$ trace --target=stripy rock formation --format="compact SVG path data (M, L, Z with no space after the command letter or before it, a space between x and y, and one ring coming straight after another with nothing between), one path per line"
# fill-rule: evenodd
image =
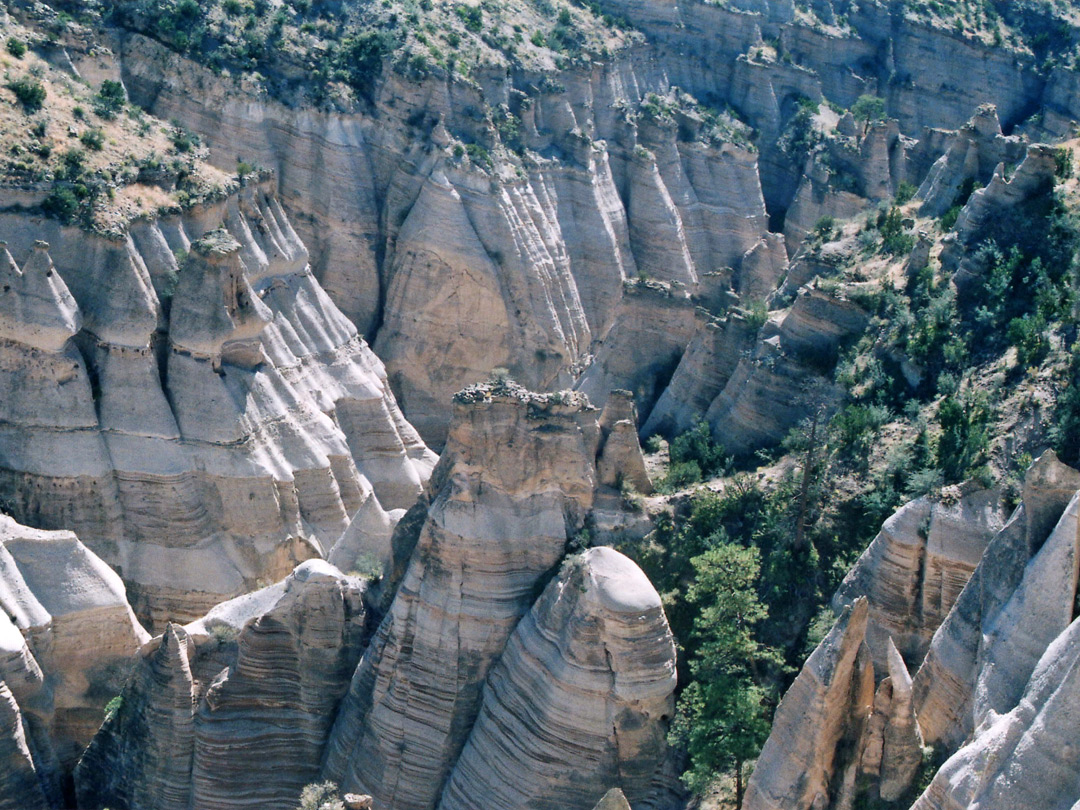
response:
M406 507L415 499L435 460L397 409L381 364L321 289L308 268L305 251L268 186L249 186L233 197L177 217L139 223L119 242L13 214L0 215L0 232L8 233L17 254L30 232L50 235L51 246L39 241L21 270L4 253L3 364L0 369L4 431L0 432L0 492L17 517L45 526L71 526L125 578L138 614L160 627L166 618L189 618L265 579L283 577L298 561L327 553L358 509L373 496L385 507Z
M130 668L130 657L147 638L127 603L121 579L70 532L49 532L23 527L7 516L0 516L0 684L0 711L5 717L0 729L0 745L4 750L1 770L9 781L0 795L1 807L54 806L59 800L58 791L100 723L106 702L119 691Z
M432 808L481 708L481 689L491 667L502 653L515 626L531 605L542 578L557 567L572 536L582 528L598 488L597 461L604 449L596 411L581 394L535 395L510 382L468 388L456 396L455 416L443 456L433 478L431 499L408 565L389 610L359 666L331 737L324 774L348 791L371 794L378 803L400 808Z
M634 414L628 394L614 395L603 419L581 394L536 395L508 381L467 389L457 397L455 421L428 498L402 518L394 533L388 610L366 649L368 617L362 586L322 561L306 561L284 582L219 605L196 623L169 627L145 648L119 704L82 758L76 778L81 808L292 807L303 785L328 777L350 793L369 793L379 805L434 808L456 767L455 785L501 742L496 695L503 695L535 740L515 735L517 747L501 766L532 777L537 787L551 771L551 757L560 757L578 769L558 792L558 805L590 809L601 795L601 782L646 799L659 784L675 678L673 641L655 591L632 561L609 549L593 549L569 564L536 601L541 586L555 572L598 495L615 494L598 479L598 461L616 466L641 450L618 427ZM471 785L468 800L500 807L504 788L494 781L482 790ZM409 561L399 582L396 572L403 558ZM529 718L550 717L539 727ZM578 700L568 716L565 701Z
M949 613L982 557L989 542L1004 524L999 491L967 486L964 491L954 494L948 502L936 501L926 496L903 506L884 523L880 532L847 575L833 599L833 608L837 612L860 597L867 597L869 614L866 635L876 666L885 667L890 640L907 661L917 662L923 659L935 632Z
M919 810L973 810L980 807L1072 807L1080 798L1080 771L1071 752L1070 731L1075 718L1076 626L1073 609L1077 588L1080 473L1062 464L1048 450L1026 473L1022 502L1006 524L990 537L997 520L987 491L969 491L952 505L908 504L890 519L839 591L833 604L848 604L841 619L811 657L778 709L773 728L747 789L747 808L849 808L860 795L889 802L904 800ZM950 756L920 798L911 794L925 743ZM929 518L927 535L915 544L905 540L905 524L922 512ZM910 601L913 593L928 597L934 611ZM967 559L978 547L985 548L973 572ZM927 636L949 602L943 621ZM923 561L911 557L922 546Z
M657 592L634 563L610 548L594 548L577 558L571 557L515 631L487 681L479 715L438 804L440 810L478 810L492 807L589 809L602 794L604 785L618 783L628 799L636 803L648 797L652 779L664 755L665 720L672 715L675 680L675 650Z
M366 637L362 581L346 577L326 562L313 560L302 564L283 582L218 606L203 619L185 626L168 625L164 634L143 648L134 676L121 695L120 705L108 719L81 760L76 778L80 807L168 810L192 807L247 808L292 808L303 786L315 780L334 711L347 686Z

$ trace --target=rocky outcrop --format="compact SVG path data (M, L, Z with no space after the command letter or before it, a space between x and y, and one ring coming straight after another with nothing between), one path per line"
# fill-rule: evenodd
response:
M908 152L916 143L902 137L897 120L872 124L847 136L842 126L823 135L823 145L820 152L812 156L784 219L784 233L787 244L794 252L822 217L829 216L839 220L851 218L865 209L867 200L879 202L893 198L902 182L908 181Z
M336 705L347 687L366 637L362 581L346 577L326 562L313 560L298 567L284 582L215 607L206 617L183 628L170 624L163 635L147 645L115 712L108 718L81 761L76 777L80 806L166 809L192 806L230 808L293 808L303 786L315 780Z
M342 309L374 341L408 417L435 447L444 442L448 419L444 398L496 367L506 367L530 387L566 387L594 347L619 321L624 282L639 275L693 285L703 274L727 268L729 277L766 235L767 221L754 152L711 135L700 114L641 116L635 111L648 91L674 92L652 80L634 80L629 63L598 64L598 72L567 71L563 90L496 90L497 100L480 89L431 79L419 84L388 70L373 111L347 114L301 111L262 98L249 104L226 82L140 36L130 34L117 43L119 71L133 99L204 134L219 165L234 167L236 142L245 144L245 160L277 168L283 196L313 252L314 272ZM508 102L528 157L511 171L461 157L462 142L498 146L493 126L480 124L477 112ZM750 261L745 285L779 274L773 250ZM636 388L631 379L616 379L610 387ZM436 122L416 132L417 120ZM507 153L491 149L501 162Z
M849 572L832 600L835 611L863 596L868 600L867 642L873 654L876 667L883 672L887 664L889 644L894 644L907 662L921 662L934 635L966 585L992 538L1004 525L999 491L968 486L963 492L952 493L947 500L933 500L927 495L901 507L883 524L880 532Z
M852 797L858 766L858 745L874 707L874 668L864 641L868 610L867 599L858 599L845 613L811 656L777 708L770 736L762 750L746 790L744 807L748 810L806 809L828 806L840 795Z
M597 464L598 479L601 484L620 491L626 485L643 494L652 494L652 484L645 466L637 433L637 415L632 395L629 391L617 390L612 392L604 408L599 421L602 445Z
M138 614L160 628L167 618L190 618L265 579L281 578L299 561L326 553L371 496L387 509L410 506L436 460L397 409L381 364L316 282L307 265L307 254L268 185L250 185L235 196L188 213L133 225L130 233L116 241L15 214L0 214L0 232L9 233L16 254L32 235L49 234L50 244L38 243L21 269L4 253L5 303L0 309L2 414L0 491L19 519L47 527L71 527L124 576Z
M938 217L957 204L965 184L984 186L990 183L998 166L1003 164L1014 165L1023 159L1026 146L1020 137L1003 135L995 106L984 104L970 121L949 137L950 142L944 154L934 163L919 189L918 196L923 201L920 210L921 215Z
M1071 615L1057 620L1035 630L1034 638L1006 642L1001 651L1016 655L1004 672L1010 675L1002 683L991 670L990 659L1000 655L986 644L990 636L1010 632L1010 624L1018 620L1015 601L1033 556L1044 548L1047 536L1058 536L1057 554L1068 554L1068 537L1054 529L1060 520L1073 520L1062 515L1080 487L1080 474L1058 461L1051 451L1039 458L1026 475L1021 506L990 543L982 559L948 617L934 635L931 645L915 679L915 699L920 725L928 744L956 745L970 734L987 708L1003 709L992 691L979 700L975 696L985 678L996 681L1015 697L1048 641L1061 630ZM1049 600L1063 598L1049 590L1040 595ZM1013 651L1013 644L1025 644L1025 651ZM1010 604L1012 619L1001 620ZM975 709L978 701L985 707L981 712ZM1068 570L1054 573L1069 578Z
M0 517L0 705L5 721L0 727L0 746L8 779L7 790L0 793L0 804L11 801L10 807L59 806L61 784L100 724L107 701L121 689L130 667L130 658L148 636L135 619L118 576L69 532L48 532L23 527L7 516Z
M625 296L616 321L601 343L575 386L594 403L603 406L611 390L631 390L639 413L649 414L678 364L686 347L699 327L700 316L688 296L686 288L650 280L637 280L625 284Z
M809 660L777 711L773 731L759 759L747 793L747 808L848 808L860 795L870 800L911 802L915 777L927 763L922 745L932 745L941 754L952 754L914 807L920 810L973 810L978 807L1071 807L1080 797L1077 765L1063 745L1074 717L1077 624L1073 621L1078 569L1077 516L1080 511L1080 473L1060 463L1049 451L1026 472L1021 506L987 543L990 533L1000 522L995 493L970 489L945 506L915 500L891 517L833 600L845 613ZM852 663L852 645L864 650L869 674ZM952 606L926 646L926 635L949 602ZM984 548L974 573L967 561ZM830 703L819 695L835 694L850 697ZM925 527L921 539L915 536L915 520ZM967 582L957 597L956 587L968 574Z
M803 290L790 309L768 321L757 335L757 345L741 355L721 391L708 406L704 416L716 438L733 454L744 455L779 441L813 409L831 401L830 385L825 376L834 365L842 343L865 330L868 315L853 302L816 288Z
M1049 644L1031 674L1015 707L1000 716L991 711L976 731L974 737L943 765L925 792L912 806L913 810L967 810L982 807L1032 808L1071 807L1080 801L1075 735L1080 687L1080 622L1074 621Z
M867 644L868 599L860 598L848 605L832 630L811 655L776 711L772 730L748 784L744 807L750 808L814 810L830 807L851 807L859 795L888 802L898 801L909 789L923 758L922 740L912 702L912 680L902 658L890 639L886 639L885 663L877 669ZM876 674L885 675L875 687Z
M742 353L751 349L757 330L740 311L732 311L723 321L707 323L691 340L668 385L652 410L642 429L644 436L659 433L670 437L689 430L722 391L741 360Z
M598 490L597 461L603 438L596 411L580 393L536 395L508 381L469 388L457 395L449 439L433 480L430 504L397 592L370 647L365 652L333 729L324 774L347 790L372 794L377 803L403 808L433 808L481 707L482 685L521 617L531 606L543 577L556 568L570 539L581 529Z
M398 235L386 301L386 314L375 348L390 366L391 376L411 421L438 447L445 441L447 403L454 392L497 367L509 367L520 379L537 388L554 384L560 371L575 361L590 343L589 328L557 233L540 233L539 226L557 227L557 222L535 221L543 210L528 185L505 186L497 196L489 195L487 179L456 172L454 185L440 170L427 178Z
M385 511L372 493L363 502L359 509L353 514L348 528L332 547L327 558L330 563L347 572L358 571L389 570L392 558L391 538L395 527L403 514L402 510Z
M1005 164L999 164L987 186L974 192L960 213L955 226L955 238L946 242L940 256L943 270L951 273L961 293L981 276L986 269L986 260L974 250L989 237L988 231L1002 221L1007 212L1021 211L1024 205L1049 193L1053 189L1056 167L1054 148L1043 144L1034 144L1029 146L1025 157L1011 178L1006 179Z
M617 788L611 788L594 807L593 810L630 810L630 806L621 790Z
M7 810L46 810L49 806L42 788L27 741L24 723L19 707L7 685L0 679L0 774L0 808Z
M666 721L672 716L675 679L675 650L657 592L633 562L610 548L596 548L569 559L516 629L487 681L480 712L438 804L440 810L499 807L592 809L606 784L618 784L632 802L644 798L665 750Z

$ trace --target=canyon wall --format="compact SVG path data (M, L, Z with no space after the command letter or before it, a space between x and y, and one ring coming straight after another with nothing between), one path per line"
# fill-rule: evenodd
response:
M9 240L3 256L2 354L3 430L0 434L0 498L15 517L38 526L73 529L124 578L139 617L161 628L166 619L188 619L264 580L280 579L302 560L327 554L365 500L374 496L387 508L407 508L417 497L436 460L398 410L380 362L310 274L306 251L268 185L250 185L226 200L174 216L134 223L128 235L113 240L22 213L0 214L0 232Z

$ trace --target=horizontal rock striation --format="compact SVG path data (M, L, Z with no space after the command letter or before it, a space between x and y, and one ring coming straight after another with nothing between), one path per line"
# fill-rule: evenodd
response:
M120 706L108 719L81 760L76 776L80 807L152 808L156 810L193 807L244 808L293 808L304 785L316 780L324 746L337 704L347 687L366 637L362 581L344 576L327 562L312 560L300 565L284 582L218 606L201 620L182 627L170 624L163 635L145 647L133 678L121 695Z
M528 611L544 578L555 570L571 538L581 529L598 491L597 459L606 451L597 412L580 393L536 395L508 381L465 389L455 397L454 418L445 451L433 476L430 504L414 544L404 551L411 555L385 619L360 663L331 735L324 774L348 791L372 794L376 803L401 808L433 808L479 712L484 682L522 616Z
M1004 524L999 491L971 488L953 501L943 502L924 497L903 506L883 524L880 532L847 575L833 598L833 608L838 612L857 598L865 596L869 604L867 639L877 667L884 668L887 660L887 646L890 640L908 661L917 662L923 659L934 634L949 613L982 557L989 543Z
M265 579L282 578L298 561L326 554L367 499L375 496L383 508L405 508L414 501L436 460L398 410L382 365L315 280L307 264L307 254L268 185L249 185L234 196L178 216L134 224L129 235L113 240L14 214L0 215L0 233L9 233L13 250L45 232L52 243L38 242L20 270L7 252L2 257L7 280L0 303L0 416L6 428L0 429L0 491L18 518L36 525L73 528L125 578L139 616L160 628L167 618L189 619Z
M603 786L617 784L632 803L645 798L664 753L667 720L672 716L675 679L675 647L656 591L635 564L611 548L596 548L570 559L515 630L486 684L480 713L437 806L442 810L500 807L590 809L602 797Z

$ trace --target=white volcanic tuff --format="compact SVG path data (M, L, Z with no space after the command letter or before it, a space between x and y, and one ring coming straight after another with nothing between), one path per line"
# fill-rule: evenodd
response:
M611 325L621 297L623 280L637 276L635 258L630 248L629 229L622 200L618 196L607 150L593 146L584 151L584 165L554 161L540 162L531 174L530 181L538 196L557 213L560 231L583 309L594 338L601 337ZM551 196L558 201L558 205L548 201Z
M908 661L922 661L934 634L950 611L978 564L988 544L1004 523L998 489L984 490L971 487L951 503L936 502L927 496L906 504L886 520L879 533L846 576L833 598L832 604L836 612L864 595L869 601L867 641L879 670L886 669L888 644L894 643Z
M837 298L815 288L802 289L789 310L777 319L768 321L758 334L757 347L739 357L722 390L709 405L705 415L714 435L733 453L741 455L782 439L822 398L830 395L828 383L822 377L821 368L832 363L841 341L862 331L867 323L867 313L851 301ZM680 392L676 391L665 407L665 411L678 413ZM687 362L700 363L702 358L696 352ZM687 393L699 394L693 387ZM698 373L691 366L689 374Z
M866 643L867 600L862 597L847 607L826 638L819 644L784 697L774 717L773 730L760 755L747 788L744 806L750 810L821 810L825 808L850 808L860 792L869 793L871 800L896 801L905 793L922 761L922 742L912 704L911 678L901 656L887 638L884 665L878 670L886 674L875 690L875 667Z
M1047 144L1033 144L1028 147L1025 157L1010 179L1005 179L1005 167L1003 163L998 165L988 185L974 192L960 213L954 227L956 238L947 242L940 255L943 271L953 274L953 278L962 293L965 287L978 283L987 269L986 262L977 252L978 241L985 238L985 227L992 226L1004 216L1009 215L1019 206L1048 193L1053 188L1056 169L1055 149Z
M932 166L919 189L918 196L923 202L920 208L920 215L939 217L955 204L964 182L976 181L985 186L992 178L996 168L1000 163L1015 164L1022 159L1026 147L1021 136L1003 136L996 106L984 105L950 140L946 151Z
M0 676L18 705L37 777L46 791L63 769L70 769L100 723L104 703L123 683L131 656L148 637L129 608L121 579L70 532L48 532L23 527L4 515L0 517Z
M42 789L27 742L22 716L14 697L5 682L0 678L0 809L5 810L47 810L50 806Z
M401 415L388 388L382 366L307 271L304 250L266 186L249 186L234 197L183 216L136 226L132 235L117 243L44 221L60 273L71 285L83 319L79 343L90 363L89 371L73 345L54 339L58 352L10 342L0 344L0 378L3 467L0 486L18 514L39 524L73 526L126 576L137 610L159 622L167 615L191 616L265 578L280 577L298 561L327 550L374 488L387 507L407 506L415 499L436 460ZM208 225L225 221L242 241L220 255L201 256L193 247ZM158 364L155 329L166 321L155 291L171 294L164 376ZM35 231L25 217L3 215L0 226L24 244ZM190 251L178 282L175 251ZM22 306L10 311L32 319L35 311Z
M644 798L665 751L666 720L672 715L675 680L675 647L657 593L636 564L610 548L594 548L569 561L517 627L486 683L481 710L439 802L440 810L481 810L494 807L589 810L602 795L603 785L618 784L633 802Z
M615 102L633 104L663 76L639 80L632 65L620 62L568 80L573 87L564 93L541 93L522 114L522 140L541 154L557 154L527 167L528 177L512 179L459 168L417 145L415 131L401 125L416 111L427 121L451 122L456 134L479 128L460 111L484 106L466 87L411 83L391 73L380 91L388 103L379 116L299 113L271 102L241 103L212 75L200 75L197 66L161 70L160 62L176 59L137 35L125 41L122 59L127 87L166 117L178 117L206 135L219 162L234 166L234 143L245 143L261 164L280 167L286 203L307 214L341 192L343 176L357 201L337 206L316 248L316 268L337 302L366 331L382 317L377 343L408 416L435 445L444 441L448 413L439 400L502 365L532 387L564 386L595 340L634 313L619 312L623 281L640 271L695 284L702 274L736 267L766 232L766 215L754 155L737 147L679 140L679 127L653 127L640 141L657 155L644 175L634 171L635 124L612 108ZM351 150L363 170L336 172L333 182L322 181L317 151L334 166ZM670 246L681 258L678 273L658 246ZM196 74L203 87L193 100L186 83ZM443 145L450 141L441 122L431 137ZM448 183L455 193L443 199L432 190ZM629 378L616 378L612 387L635 387ZM668 360L665 343L655 364L662 367Z
M637 434L637 414L631 393L624 390L616 390L611 393L599 419L602 447L597 463L597 473L600 483L614 489L619 489L625 484L644 494L652 494L652 485L646 468Z
M330 563L345 571L354 570L358 564L367 567L377 563L385 573L391 571L392 559L391 538L395 527L403 512L395 509L393 515L383 509L376 498L369 496L352 516L349 527L332 547L326 558Z
M699 327L702 317L683 289L676 289L654 281L627 283L618 317L596 352L595 356L578 381L576 387L596 405L604 406L611 391L623 389L632 391L638 412L645 414L649 412L661 394L660 384L678 364L685 348Z
M483 681L518 621L531 605L537 581L561 559L569 535L578 529L593 501L596 484L595 462L601 439L596 410L577 394L543 398L511 385L468 389L460 395L445 452L433 479L440 482L403 580L374 640L363 656L331 735L324 776L339 782L345 790L373 794L377 803L401 809L432 808L479 709Z
M461 378L482 379L493 367L509 365L512 327L500 286L498 270L469 221L461 196L444 176L435 174L426 181L399 234L386 297L386 311L375 349L391 367L395 386L414 424L429 437L444 420L447 401L461 386ZM433 366L429 361L432 350L442 353L441 363Z
M956 746L969 736L989 708L999 712L1012 707L1007 698L1017 696L1040 653L1038 639L1043 645L1068 623L1067 609L1055 606L1066 602L1060 591L1045 590L1033 603L1039 618L1019 616L1016 609L1038 591L1036 569L1045 580L1041 587L1068 585L1070 570L1047 570L1046 560L1070 556L1068 526L1075 523L1075 506L1071 516L1063 515L1080 485L1080 473L1059 462L1049 450L1026 473L1022 504L988 546L982 560L936 634L914 680L915 705L926 744ZM1033 629L1033 638L1006 639L1004 649L1016 657L1005 665L1003 680L988 663L1000 654L986 645L991 635L999 638L1009 633L1011 623L1000 620L1007 609L1023 627L1033 619L1047 625ZM1046 555L1037 567L1032 557L1037 553ZM1047 536L1057 538L1053 545L1046 540Z
M943 765L925 792L912 806L912 810L975 810L979 808L1013 808L1017 810L1068 810L1080 802L1080 751L1077 746L1076 729L1080 720L1080 621L1074 621L1045 648L1014 708L1000 716L991 712L972 738Z
M189 806L193 736L193 707L197 699L196 683L191 668L193 642L184 630L169 622L163 635L144 647L132 677L122 692L120 706L108 717L82 756L75 774L75 784L79 807L98 808L112 804L132 809L186 810ZM113 733L118 728L123 728L123 735Z
M665 281L694 286L697 282L697 276L687 244L682 219L661 176L654 156L647 152L643 155L635 155L630 164L630 191L627 212L631 242L639 273Z
M707 323L691 340L668 385L652 410L642 429L644 436L659 432L670 436L677 435L691 428L721 392L735 370L743 352L750 348L757 332L740 313L730 313L722 323Z
M195 742L192 769L192 805L196 807L291 809L302 787L316 779L323 750L338 702L345 691L359 655L365 616L359 581L346 579L333 566L321 561L309 561L295 570L274 607L246 625L240 636L236 662L211 683L195 717Z
M76 781L81 807L125 806L133 810L185 810L190 807L292 809L303 786L315 779L335 706L348 685L363 642L364 616L361 581L346 577L326 562L313 560L300 565L285 581L215 607L207 616L182 628L169 624L164 635L147 646L117 712L105 723L81 762ZM238 635L235 646L218 640Z
M81 316L76 303L48 256L48 243L40 242L21 271L4 244L0 244L0 338L26 344L46 352L59 353L82 326Z

